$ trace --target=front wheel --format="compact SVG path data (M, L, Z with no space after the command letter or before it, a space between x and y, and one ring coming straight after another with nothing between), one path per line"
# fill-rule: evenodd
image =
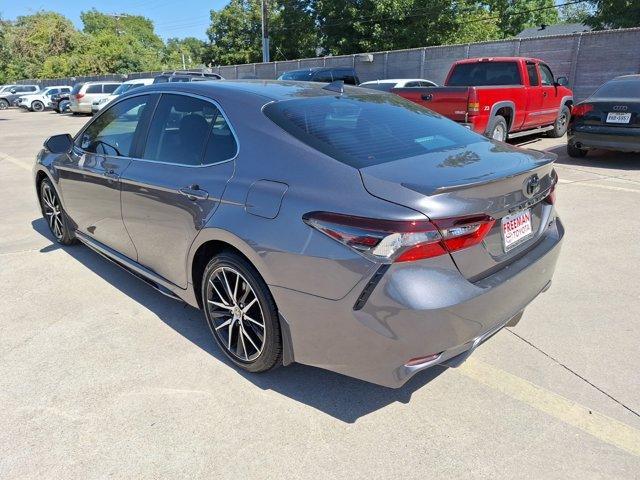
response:
M206 318L215 340L227 357L239 367L250 372L263 372L282 364L282 340L277 309L272 296L266 284L255 268L245 259L233 252L224 252L211 259L203 274L201 294L202 303Z
M487 133L486 137L503 142L506 141L508 134L508 129L506 121L504 117L497 115L491 119Z
M3 110L8 108L9 106L9 102L5 99L0 99L0 110Z
M33 102L32 101L31 109L35 112L40 112L44 111L45 107L43 103L43 102L37 100Z
M555 138L560 138L566 133L571 115L570 110L566 105L563 105L557 118L553 129L548 132L548 136Z
M57 242L66 245L70 245L76 242L76 241L70 230L66 216L54 187L48 179L44 179L41 183L40 188L40 203L42 208L42 212L51 232L54 236Z

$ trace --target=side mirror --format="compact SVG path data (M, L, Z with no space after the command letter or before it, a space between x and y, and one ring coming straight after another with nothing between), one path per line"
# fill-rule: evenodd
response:
M14 88L13 87L10 91L11 94L15 94L17 90Z
M70 134L60 134L49 137L44 143L45 148L52 153L57 154L62 153L66 153L70 152L73 144L73 139Z
M560 86L567 86L569 82L567 77L565 76L561 76L556 79L556 84Z

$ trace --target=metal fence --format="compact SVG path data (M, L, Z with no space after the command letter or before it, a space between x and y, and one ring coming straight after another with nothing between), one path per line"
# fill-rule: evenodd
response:
M333 56L274 62L215 67L210 70L228 79L254 78L263 79L273 79L286 71L305 67L328 66L351 66L356 68L361 81L389 78L426 78L442 84L451 65L455 60L475 57L520 56L537 57L547 62L557 76L567 76L577 101L586 98L601 84L615 76L640 72L640 28L633 28L536 38L528 38L432 47L339 56ZM127 75L108 75L39 80L24 80L17 83L34 83L46 86L56 84L72 84L78 82L100 80L121 80L154 76L161 72L138 72Z

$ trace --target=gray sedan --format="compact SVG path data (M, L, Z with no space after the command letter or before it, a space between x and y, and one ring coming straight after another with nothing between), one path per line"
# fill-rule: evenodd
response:
M214 81L152 85L124 94L72 137L68 134L49 137L34 166L34 181L42 212L56 240L66 246L79 241L132 272L163 293L202 309L218 347L239 367L257 373L294 361L324 368L386 386L399 387L418 371L437 365L457 366L481 343L505 326L517 323L527 305L550 285L565 230L554 209L556 175L550 154L524 150L484 138L428 110L390 94L341 85L278 81Z

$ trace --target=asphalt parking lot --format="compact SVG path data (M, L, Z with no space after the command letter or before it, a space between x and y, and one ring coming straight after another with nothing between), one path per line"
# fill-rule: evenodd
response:
M399 390L391 390L307 366L295 365L258 376L235 370L218 351L200 312L163 296L83 246L63 247L54 243L37 208L31 173L34 157L47 135L77 131L89 118L11 110L0 111L0 415L0 478L327 478L590 478L640 478L640 299L639 266L640 155L597 152L577 161L564 155L564 138L520 141L521 146L558 152L558 209L568 231L552 288L530 306L519 324L496 335L459 368L424 371Z

